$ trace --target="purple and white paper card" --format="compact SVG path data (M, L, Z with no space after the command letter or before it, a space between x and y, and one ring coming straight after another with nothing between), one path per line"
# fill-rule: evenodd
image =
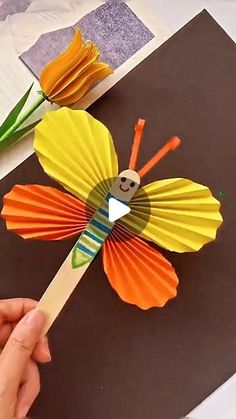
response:
M23 53L20 57L27 67L38 77L43 67L50 61L63 51L69 44L77 27L81 30L84 40L92 40L98 47L100 51L100 59L110 64L113 70L117 68L125 62L152 39L154 38L154 34L148 29L128 6L125 2L111 1L113 2L107 2L85 16L72 26L41 35L37 42L27 51Z
M0 21L4 21L7 17L8 15L12 15L18 13L23 12L27 9L31 2L31 0L0 0Z

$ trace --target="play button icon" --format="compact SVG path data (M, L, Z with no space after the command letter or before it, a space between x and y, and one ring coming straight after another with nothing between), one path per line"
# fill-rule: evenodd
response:
M113 222L128 214L131 210L129 207L118 200L114 198L110 198L109 201L108 205L108 209L109 221L112 222Z

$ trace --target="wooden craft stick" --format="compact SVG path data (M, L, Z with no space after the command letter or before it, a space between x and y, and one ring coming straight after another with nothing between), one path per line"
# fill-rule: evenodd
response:
M69 298L71 294L95 256L102 246L113 227L114 223L109 220L109 216L101 217L99 211L103 210L105 214L110 211L108 203L109 199L104 199L103 203L97 211L71 251L40 300L36 308L44 312L47 316L47 323L42 334L45 335ZM132 198L139 186L140 182L139 174L132 170L128 169L121 172L114 182L110 190L110 194L117 200L121 201L129 202Z
M44 336L48 331L49 329L67 301L82 277L85 271L86 271L93 259L89 263L73 270L71 261L72 257L72 250L67 257L52 281L46 290L39 302L36 308L44 312L47 316L47 322L44 329L43 334Z

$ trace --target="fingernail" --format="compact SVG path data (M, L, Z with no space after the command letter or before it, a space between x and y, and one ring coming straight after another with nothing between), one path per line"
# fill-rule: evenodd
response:
M26 405L22 407L19 411L17 417L18 419L22 418L21 419L25 418L31 406L30 405Z
M48 341L46 337L44 337L43 340L43 352L46 359L47 357L48 361L49 363L52 360L49 346Z
M46 319L44 313L38 310L34 309L27 313L23 320L25 324L30 325L28 326L33 326L40 329L44 326Z

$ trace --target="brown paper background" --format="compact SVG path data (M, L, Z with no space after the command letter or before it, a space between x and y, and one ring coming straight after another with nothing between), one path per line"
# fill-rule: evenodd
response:
M121 302L108 283L102 269L101 254L92 264L49 334L53 359L51 365L41 367L42 391L31 413L41 418L118 419L174 419L187 413L236 371L236 296L235 251L236 212L235 191L236 166L235 161L236 120L235 115L236 80L236 52L234 43L208 14L204 11L136 68L91 107L89 111L107 125L113 134L122 169L127 167L133 133L133 125L140 116L146 119L146 124L140 166L172 135L180 135L183 140L182 146L163 161L145 178L146 182L158 179L183 176L208 185L221 201L224 223L216 241L195 254L174 254L163 252L174 265L180 278L179 296L163 309L142 310ZM39 299L73 245L73 241L49 243L43 242L28 242L6 231L1 221L0 248L0 298L26 296ZM0 183L0 194L4 194L16 183L38 183L46 185L54 184L44 174L33 155ZM225 197L219 197L220 190L225 192Z

